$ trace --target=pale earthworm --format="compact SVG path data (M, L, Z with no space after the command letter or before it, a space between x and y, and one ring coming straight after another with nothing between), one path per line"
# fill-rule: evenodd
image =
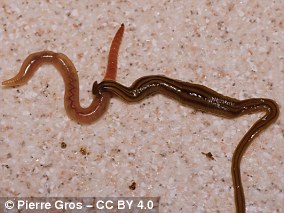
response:
M24 61L17 75L10 79L3 82L2 81L2 85L7 86L15 86L24 84L28 82L28 81L38 69L38 68L44 64L51 64L55 66L62 76L64 81L65 86L64 105L67 113L71 118L80 123L84 124L88 124L93 122L97 120L106 110L111 98L111 94L107 93L104 93L99 96L93 98L93 100L89 107L85 108L81 107L79 100L79 81L77 72L75 67L71 60L65 55L61 53L55 53L51 51L42 51L36 53L30 54ZM110 48L107 67L104 79L107 80L115 80L117 71L117 64L118 52L123 35L124 31L124 23L118 30L113 40Z

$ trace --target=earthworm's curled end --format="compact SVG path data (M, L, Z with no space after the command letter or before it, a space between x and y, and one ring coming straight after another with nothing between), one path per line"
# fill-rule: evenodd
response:
M57 54L51 51L40 51L42 52L37 52L29 55L24 61L20 68L19 72L15 76L10 79L3 81L2 84L4 86L17 86L22 85L28 82L30 78L34 75L35 71L43 64L47 62L48 63L53 63L53 59Z
M22 77L18 75L16 75L16 76L10 79L6 80L2 82L2 86L6 86L9 87L14 86L18 86L23 84L26 82L24 82Z
M11 82L12 79L8 79L10 80L6 80L2 82L2 86L13 86L13 84Z

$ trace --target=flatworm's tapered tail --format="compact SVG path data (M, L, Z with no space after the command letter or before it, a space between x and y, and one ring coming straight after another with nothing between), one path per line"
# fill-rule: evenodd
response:
M237 146L233 154L232 161L231 170L235 197L236 213L246 213L245 196L241 179L241 175L240 166L242 158L248 148L256 137L265 129L269 126L276 121L279 115L279 108L276 102L270 99L253 98L255 99L250 99L244 100L239 103L238 107L240 107L241 111L240 115L260 111L265 112L265 115L255 122L251 128L247 132Z

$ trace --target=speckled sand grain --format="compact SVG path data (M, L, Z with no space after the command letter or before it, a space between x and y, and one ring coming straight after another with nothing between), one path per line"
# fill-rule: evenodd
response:
M247 212L284 212L284 129L283 125L284 85L284 58L283 1L202 1L148 1L144 3L137 1L76 1L15 1L1 0L0 5L0 81L15 76L24 59L31 53L47 49L65 54L72 59L79 73L82 106L87 106L92 98L91 89L93 81L103 79L110 42L121 23L125 23L126 29L119 55L118 81L129 86L137 78L146 75L162 74L173 78L205 85L225 95L240 99L262 97L274 99L280 106L280 116L276 123L257 138L244 157L241 167L246 198ZM43 66L27 84L21 87L6 89L0 86L0 196L161 196L160 212L234 212L234 202L230 168L232 153L239 141L246 131L260 115L244 116L233 121L198 112L161 96L152 97L137 104L127 104L117 99L112 99L109 109L102 119L92 125L82 126L69 119L64 110L63 101L64 85L59 73L51 66ZM211 152L216 161L208 159L201 152Z

